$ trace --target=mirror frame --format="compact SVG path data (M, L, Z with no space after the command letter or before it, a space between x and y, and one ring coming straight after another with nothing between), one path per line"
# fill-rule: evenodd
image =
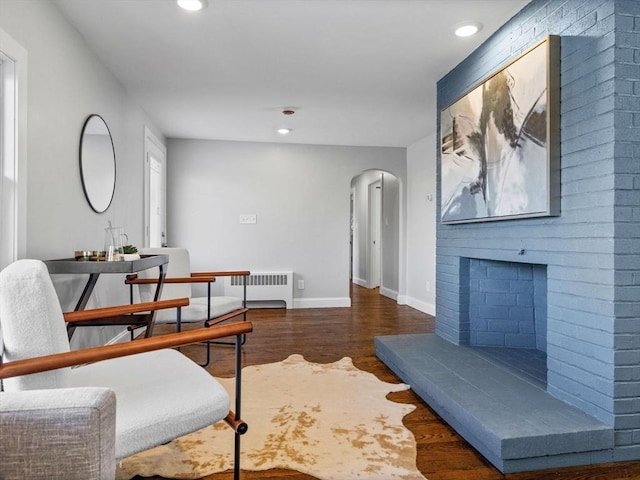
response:
M97 213L104 213L111 205L115 193L116 179L116 161L115 150L110 130L105 120L99 114L92 114L87 117L82 128L79 146L79 162L82 185L85 196L91 208ZM87 152L83 152L83 146L85 146L85 135L91 121L98 121L102 123L107 133L111 150L111 155L107 154L100 160L106 163L105 170L105 175L109 177L113 175L113 180L110 186L111 192L107 203L99 198L96 198L96 192L90 192L90 182L88 176L89 174L87 166Z

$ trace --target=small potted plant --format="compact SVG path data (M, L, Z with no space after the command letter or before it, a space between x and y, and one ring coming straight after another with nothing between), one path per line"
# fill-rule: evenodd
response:
M140 259L140 255L136 247L132 245L125 245L124 247L123 245L123 250L122 259L125 261L129 261L133 260Z

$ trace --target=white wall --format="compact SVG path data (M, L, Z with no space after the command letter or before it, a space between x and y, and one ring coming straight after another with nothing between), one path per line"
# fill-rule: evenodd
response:
M294 270L294 288L298 279L305 279L305 290L294 289L294 307L308 307L349 306L349 265L350 191L352 178L365 170L378 169L391 172L402 182L406 181L406 150L402 148L348 147L170 139L168 143L168 240L170 245L187 247L191 252L194 269L213 269ZM239 214L257 214L257 225L239 224Z
M407 280L406 298L399 298L399 302L407 304L428 314L435 315L435 244L436 200L436 137L434 132L407 148Z
M59 13L53 3L47 0L1 0L0 5L0 28L28 51L28 128L27 191L27 257L45 259L71 257L76 249L102 249L107 220L125 228L133 244L141 244L143 219L142 202L143 154L143 129L145 124L160 134L111 73L106 70L78 33ZM117 175L115 195L111 206L103 215L93 212L85 199L80 178L78 153L80 133L85 120L91 113L99 113L106 121L113 137L117 161ZM128 301L127 291L121 279L113 275L100 278L91 304L108 305ZM72 309L79 295L79 289L86 279L55 275L55 282L65 309ZM99 341L108 340L110 333L104 333Z
M397 300L399 289L399 281L400 265L398 260L400 251L399 236L403 212L400 205L401 195L401 185L397 178L392 175L383 174L382 191L381 248L381 267L382 271L381 280L380 293L393 299Z

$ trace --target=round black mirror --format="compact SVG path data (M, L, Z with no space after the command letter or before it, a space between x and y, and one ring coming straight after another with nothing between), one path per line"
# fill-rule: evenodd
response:
M111 135L106 123L101 116L94 114L88 117L83 126L80 142L80 171L84 193L92 209L99 214L107 210L111 203L115 190L116 171L115 152Z

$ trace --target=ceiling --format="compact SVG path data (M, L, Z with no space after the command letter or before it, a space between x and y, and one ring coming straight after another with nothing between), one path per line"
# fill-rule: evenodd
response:
M528 0L208 0L209 7L197 13L180 10L173 0L53 0L94 51L167 137L339 145L407 147L434 130L436 114L436 82L528 3ZM454 37L452 26L464 21L482 22L484 28L473 38ZM276 129L285 125L293 130L287 137L276 134ZM297 112L287 117L280 112L289 107Z

